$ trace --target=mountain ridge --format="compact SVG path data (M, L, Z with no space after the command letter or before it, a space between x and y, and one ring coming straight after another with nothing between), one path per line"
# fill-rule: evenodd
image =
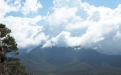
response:
M87 73L85 72L81 73L79 72L81 69L85 71L90 70L89 68L95 67L95 68L92 68L95 69L96 68L99 69L98 67L101 67L101 71L105 64L107 67L108 65L109 71L111 67L113 70L114 68L119 70L118 73L117 71L118 75L121 68L121 62L120 58L121 60L121 55L109 55L98 53L97 51L90 49L86 49L82 48L79 50L75 50L74 48L70 47L59 47L43 48L38 47L36 48L29 53L21 57L21 63L27 66L27 71L31 73L31 72L36 75L39 75L40 73L44 73L40 75L47 75L47 73L51 73L51 72L58 75L69 75L69 74L72 75L70 73L68 74L65 73L66 71L67 70L70 72L71 72L70 70L73 68L77 69L75 71L78 71L79 74L84 74L84 75ZM30 70L30 68L31 68L34 67L34 71ZM87 72L90 74L88 75L92 75L89 72L93 72L91 71ZM73 75L79 75L75 72L75 74ZM114 75L117 75L116 72ZM28 61L29 63L29 64L27 63ZM66 69L65 71L65 68L68 68ZM98 66L96 67L94 66ZM60 72L61 70L61 74ZM81 68L82 67L84 68Z

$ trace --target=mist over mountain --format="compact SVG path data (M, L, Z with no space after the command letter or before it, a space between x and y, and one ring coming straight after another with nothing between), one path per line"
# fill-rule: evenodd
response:
M53 46L64 47L71 47L80 45L86 48L96 49L103 53L112 54L117 54L121 53L121 20L120 22L121 16L121 1L119 0L112 0L106 1L108 0L102 1L103 0L98 1L96 0L92 1L88 0L52 0L47 2L43 0L32 0L34 1L26 0L0 0L0 10L2 10L0 13L0 23L6 24L7 27L11 29L12 33L10 34L15 38L19 48L26 48L32 46L43 45L43 47L49 47ZM43 16L42 12L43 13L45 14Z
M102 54L96 51L97 50L81 48L79 49L78 47L72 48L74 47L60 47L52 46L54 47L41 48L40 46L33 49L33 50L23 56L19 57L21 58L21 63L25 65L26 65L27 68L26 69L27 71L36 75L45 75L53 73L51 74L54 75L87 75L101 75L99 74L108 75L117 75L121 74L121 60L121 55L110 55Z
M12 33L11 32L11 36L15 37L16 42L18 46L20 55L17 57L21 58L21 62L22 64L27 66L26 70L35 74L36 75L121 75L121 64L120 66L121 60L121 0L0 0L0 23L2 24L6 24L7 27L11 29Z

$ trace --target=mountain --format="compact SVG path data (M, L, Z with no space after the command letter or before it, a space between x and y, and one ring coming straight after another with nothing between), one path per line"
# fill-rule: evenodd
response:
M81 49L69 47L60 47L42 48L38 47L34 49L31 52L20 57L21 61L22 64L26 66L26 70L29 72L34 74L35 75L120 75L121 73L121 55L108 55L99 53L96 51L91 49L87 49L81 48Z

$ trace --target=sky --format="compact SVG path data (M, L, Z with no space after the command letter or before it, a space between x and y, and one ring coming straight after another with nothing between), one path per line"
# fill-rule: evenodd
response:
M79 45L86 48L91 48L101 52L108 53L116 54L120 53L121 54L121 7L121 0L0 0L0 23L5 24L8 28L12 30L11 37L12 35L15 39L17 43L19 48L35 47L41 44L43 48L46 47L58 46L61 47L70 47L79 46Z

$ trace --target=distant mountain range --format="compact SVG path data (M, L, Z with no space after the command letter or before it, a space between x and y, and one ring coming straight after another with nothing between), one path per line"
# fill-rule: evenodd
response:
M96 51L91 49L87 49L81 48L80 49L69 47L57 47L53 46L55 47L41 48L39 47L35 48L30 52L20 57L21 61L22 64L26 66L26 70L29 72L34 74L35 75L121 75L121 55L108 55L99 53Z

